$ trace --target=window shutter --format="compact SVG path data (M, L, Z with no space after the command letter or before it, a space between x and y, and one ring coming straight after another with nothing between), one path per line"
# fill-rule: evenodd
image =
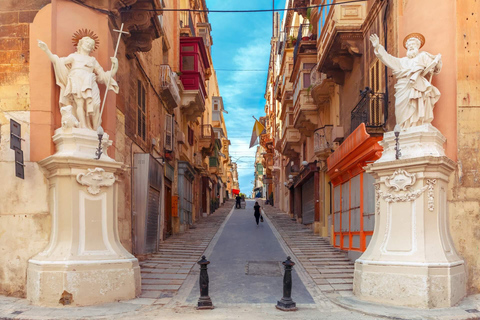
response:
M165 150L172 151L173 151L173 138L172 134L173 128L173 119L172 115L168 114L166 114L165 121Z

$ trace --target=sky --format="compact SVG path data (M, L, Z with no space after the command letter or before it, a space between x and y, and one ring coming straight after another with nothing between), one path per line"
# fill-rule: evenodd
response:
M272 12L254 13L220 13L210 12L209 19L212 29L211 35L213 40L212 53L213 66L216 70L220 93L223 98L224 106L228 114L224 114L227 129L228 137L231 142L230 153L232 160L238 164L239 183L241 192L250 195L253 187L254 173L254 159L256 146L249 149L249 145L254 122L253 116L258 118L265 115L264 109L265 103L264 95L267 77L272 29ZM240 1L206 0L208 10L233 10L272 9L272 0L244 0ZM285 0L275 0L275 8L283 8ZM248 70L263 70L261 71L246 71Z

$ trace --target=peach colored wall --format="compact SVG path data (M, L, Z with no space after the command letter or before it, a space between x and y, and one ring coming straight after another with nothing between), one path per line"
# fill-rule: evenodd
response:
M58 101L59 88L55 84L53 77L53 68L49 60L36 44L36 36L47 43L54 54L64 57L76 51L71 39L73 34L78 30L84 28L90 29L99 37L100 45L92 54L105 70L110 70L111 65L110 58L114 52L114 46L109 28L108 17L101 13L66 0L52 0L50 19L48 22L48 13L43 13L37 17L31 26L32 36L30 40L31 57L30 76L32 91L31 105L33 126L32 131L32 139L36 138L32 143L32 161L38 161L52 154L54 150L51 141L52 130L60 127L60 119ZM106 102L102 126L109 135L111 140L115 142L116 110L116 95L110 92ZM102 101L105 86L100 85ZM110 156L114 155L113 147L109 151Z
M52 50L52 35L51 31L52 13L52 6L49 4L39 11L30 27L30 37L29 41L30 51L30 71L29 75L30 87L30 114L31 142L30 147L31 161L38 161L54 153L54 147L52 138L55 120L55 116L54 101L56 100L55 93L55 80L51 63L47 56L38 48L37 39L44 41Z
M456 10L455 1L451 0L437 1L439 0L423 0L419 1L409 0L398 0L399 8L398 31L399 29L398 46L400 49L400 56L406 56L406 51L403 45L403 40L405 36L413 32L418 32L425 36L426 42L424 46L421 50L434 54L442 54L443 67L441 73L433 77L433 84L441 91L441 97L435 106L434 113L435 118L432 124L439 129L447 139L445 146L446 150L446 155L453 160L457 161L457 129L456 124L457 120L456 103L456 75L457 71L456 60L456 36L455 32L456 18Z

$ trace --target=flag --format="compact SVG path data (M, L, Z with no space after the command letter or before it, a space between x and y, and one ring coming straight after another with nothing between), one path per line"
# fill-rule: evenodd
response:
M252 135L249 148L253 147L254 145L258 144L257 139L261 134L265 134L266 132L265 128L260 122L255 119L255 123L253 128Z

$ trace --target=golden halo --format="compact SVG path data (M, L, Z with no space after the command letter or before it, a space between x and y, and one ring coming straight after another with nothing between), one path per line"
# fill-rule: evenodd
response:
M95 44L94 48L93 48L92 52L97 49L100 43L98 36L92 31L87 29L80 29L74 33L72 37L72 41L74 46L76 47L78 46L78 42L84 37L89 37L94 40Z
M405 49L407 49L406 44L409 39L414 38L419 40L420 42L420 47L418 48L422 48L425 43L425 38L422 34L418 33L412 33L408 35L404 38L403 45Z

